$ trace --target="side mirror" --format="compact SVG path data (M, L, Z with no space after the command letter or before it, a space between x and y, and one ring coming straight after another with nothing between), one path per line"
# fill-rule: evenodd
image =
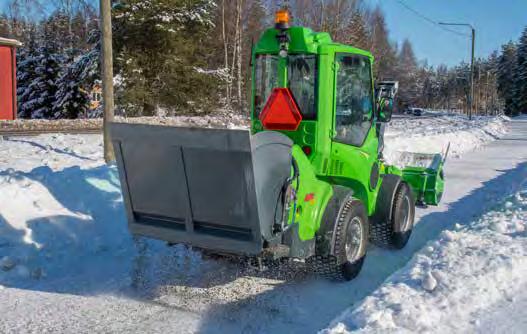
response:
M398 81L382 81L377 84L376 89L376 98L377 104L376 109L378 121L384 123L390 122L394 109L394 100L397 93L399 84Z
M387 123L391 121L392 116L393 112L393 99L391 98L380 98L377 107L377 111L378 121L383 123Z

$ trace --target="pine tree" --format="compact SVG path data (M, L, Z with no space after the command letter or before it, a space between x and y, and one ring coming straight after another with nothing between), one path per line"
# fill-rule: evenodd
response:
M77 118L81 115L88 115L90 98L88 92L83 89L84 84L81 76L79 75L82 70L75 61L65 69L56 81L57 90L54 96L53 111L53 118L67 118L72 119Z
M70 48L70 44L68 30L68 18L64 12L57 10L51 14L48 18L42 22L41 26L42 32L43 30L42 42L46 44L51 51L58 52L63 52Z
M88 41L93 43L93 49L74 60L70 60L70 65L62 73L57 81L57 91L55 95L55 100L53 108L55 118L65 118L90 117L91 110L89 108L90 98L88 92L95 82L99 77L100 42L98 30L93 30Z
M486 100L486 114L490 112L493 114L499 111L499 108L497 94L497 88L496 77L498 72L499 56L498 52L494 51L489 57L488 61L488 65L486 81L486 94L485 92Z
M520 39L517 50L517 57L515 85L515 105L517 109L517 112L527 113L527 27L526 27Z
M23 108L25 117L36 118L44 118L49 119L54 118L53 108L55 101L55 95L57 91L57 80L60 74L60 70L63 64L63 58L60 54L54 53L51 47L44 46L37 49L37 54L35 57L34 80L30 82L27 88L29 92L28 100L24 104Z
M114 8L114 41L116 60L116 72L123 80L122 90L117 88L116 93L119 104L127 106L129 114L154 115L160 107L181 108L187 111L200 111L202 107L217 101L217 91L218 87L215 77L209 73L207 59L211 51L204 48L208 33L213 25L213 10L216 6L212 0L154 0L150 1L134 0L120 1L120 5Z
M397 57L395 48L392 45L389 40L388 31L384 15L380 7L378 5L371 14L369 22L369 27L371 39L371 44L369 48L375 57L377 66L374 69L376 78L380 80L390 79L394 79L396 76L395 70L397 62Z
M512 41L502 46L502 53L499 59L498 68L498 75L497 79L498 85L498 91L500 96L503 100L505 105L505 113L508 115L513 115L517 114L516 97L515 99L516 87L516 79L517 55L517 47Z
M4 14L0 14L0 37L4 37L7 38L12 37L10 32L9 21L6 15Z
M18 112L18 118L31 118L32 112L29 102L36 99L36 94L29 87L37 78L36 68L38 67L38 55L34 42L19 49L17 53L17 90Z
M368 49L369 45L368 44L369 39L370 39L364 15L360 10L356 10L353 14L349 22L347 29L347 38L344 42L358 48L364 49Z
M417 103L418 97L422 91L425 80L424 76L426 73L421 73L421 75L418 79L417 70L417 61L411 44L409 40L405 39L398 57L397 75L396 77L400 83L399 99L403 104L414 105ZM421 87L417 87L420 83ZM417 80L421 78L421 81Z

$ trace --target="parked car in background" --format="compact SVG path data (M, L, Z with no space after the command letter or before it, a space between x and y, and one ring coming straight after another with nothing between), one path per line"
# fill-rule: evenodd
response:
M420 108L413 108L413 115L416 116L422 116L422 115L424 112L424 110Z
M417 116L419 116L423 115L425 109L412 107L408 107L404 109L403 113L406 114Z

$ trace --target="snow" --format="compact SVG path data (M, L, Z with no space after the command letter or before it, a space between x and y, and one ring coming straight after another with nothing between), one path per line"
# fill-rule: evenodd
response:
M508 126L504 118L487 118L462 126L443 115L436 117L396 119L387 130L387 145L398 142L394 150L407 144L412 150L426 135L418 129L424 126L431 135L444 131L465 144L461 158L450 160L446 168L447 184L444 204L438 208L417 211L418 225L408 248L396 253L371 247L362 273L354 282L339 284L310 277L300 262L292 261L261 272L250 264L235 258L220 258L198 252L181 245L170 247L161 242L141 238L135 239L128 233L116 168L104 164L102 158L102 139L100 135L43 135L35 137L6 137L0 141L0 203L9 203L0 207L0 333L32 332L176 332L180 333L263 332L311 332L332 325L326 331L335 332L356 329L373 330L384 329L405 330L433 328L446 317L445 305L460 313L458 322L479 331L476 320L487 314L490 318L501 316L497 304L510 305L507 296L522 295L506 290L524 285L525 219L526 197L517 180L527 179L527 167L519 166L527 157L527 150L519 140L488 142L504 134ZM150 123L246 128L246 119L222 118L151 118ZM515 122L511 136L519 132L520 138L527 138L527 123ZM481 206L481 202L502 203L490 210ZM414 300L415 303L396 305L396 301ZM442 329L456 329L454 320ZM405 129L413 129L415 136L406 136ZM482 134L495 128L494 137ZM435 148L430 144L422 149L429 152ZM353 306L333 322L336 316L350 306ZM525 297L512 301L525 304ZM470 307L462 304L464 300L472 303ZM503 195L515 193L503 201ZM465 283L471 288L463 292ZM473 218L486 212L480 219Z
M43 170L46 166L52 171L58 171L75 166L85 168L91 168L103 165L102 154L102 137L98 135L73 135L52 134L35 137L0 137L0 177L5 183L20 175L19 172L24 172L28 173L34 170Z
M189 116L161 117L134 117L132 118L116 117L115 122L137 123L141 123L161 125L198 127L238 129L248 129L250 120L246 117L240 115L227 112L217 111L211 115ZM22 132L26 131L63 131L102 130L102 118L91 118L89 119L61 119L57 120L27 119L19 119L11 121L5 120L0 120L0 131L10 132L14 133L18 131Z
M507 123L510 119L505 116L492 117L486 116L475 116L473 121L469 121L466 116L437 113L427 113L426 116L397 119L388 125L385 137L385 149L384 154L387 161L397 165L404 165L409 162L400 152L431 153L445 153L450 143L449 157L459 157L464 153L474 150L487 143L495 140L507 132Z
M408 264L385 281L382 286L357 306L341 315L327 333L347 333L349 329L371 332L387 331L396 332L474 332L482 318L480 314L497 303L503 301L514 303L515 295L525 297L523 290L527 283L527 183L520 191L480 218L457 230L445 230L438 240L430 241L428 246L416 253Z

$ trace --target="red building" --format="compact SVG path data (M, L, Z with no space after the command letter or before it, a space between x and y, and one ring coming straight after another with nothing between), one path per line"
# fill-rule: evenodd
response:
M9 39L1 38L0 36L0 120L11 120L15 119L16 115L17 102L16 91L16 47L21 45L18 41Z

